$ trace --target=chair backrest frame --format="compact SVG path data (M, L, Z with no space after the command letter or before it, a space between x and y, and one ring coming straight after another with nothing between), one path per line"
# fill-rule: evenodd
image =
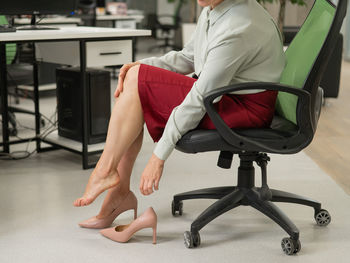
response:
M310 14L313 14L316 3L319 4L322 2L326 3L330 6L335 9L335 12L324 41L317 55L316 56L303 84L302 83L302 87L297 87L305 90L309 92L311 96L311 107L310 111L313 116L311 116L313 132L314 133L316 129L319 114L314 112L317 104L316 98L320 99L318 95L319 89L319 85L320 81L328 63L329 59L335 45L336 38L340 31L340 28L346 12L347 0L339 0L337 7L329 0L316 0L298 34L303 30L303 27L308 21ZM299 101L295 98L296 102L295 107L295 117L285 116L283 112L281 103L286 103L281 99L281 95L280 93L277 101L276 108L277 112L284 117L298 125L303 122L300 119L304 117L297 113L302 111L299 110L302 106ZM297 35L292 42L290 46L293 46L293 42L297 39ZM283 83L283 79L281 82L284 84L290 84L288 83Z

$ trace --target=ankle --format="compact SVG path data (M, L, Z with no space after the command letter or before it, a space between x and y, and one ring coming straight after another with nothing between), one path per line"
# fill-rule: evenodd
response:
M95 173L99 176L103 177L107 177L114 174L118 173L117 169L116 169L113 167L103 165L99 165L97 164L94 170Z
M127 188L120 186L122 187L119 187L117 191L118 191L118 192L117 196L122 199L125 199L128 195L131 192L129 188Z

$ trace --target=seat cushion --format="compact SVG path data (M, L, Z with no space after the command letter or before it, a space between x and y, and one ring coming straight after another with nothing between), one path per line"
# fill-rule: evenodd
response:
M29 64L23 63L19 63L21 64L12 64L7 66L8 76L7 80L8 82L8 86L26 85L30 85L33 84L33 66Z
M211 151L224 151L241 152L240 148L234 146L229 144L222 138L217 130L201 130L197 129L189 132L184 135L178 142L175 149L188 153L193 153ZM270 128L264 128L236 129L231 129L235 132L240 135L248 138L255 141L267 143L268 141L272 141L275 143L281 140L281 144L284 143L285 139L292 136L296 135L298 131L298 127L291 122L283 118L276 115L273 119ZM258 147L255 151L261 151Z

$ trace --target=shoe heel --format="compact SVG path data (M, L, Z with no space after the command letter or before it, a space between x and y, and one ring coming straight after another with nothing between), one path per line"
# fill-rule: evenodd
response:
M156 227L153 227L153 244L156 244L157 238L156 231Z

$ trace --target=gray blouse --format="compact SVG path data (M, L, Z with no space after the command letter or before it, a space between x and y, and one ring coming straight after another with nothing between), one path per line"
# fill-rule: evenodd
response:
M161 57L153 57L140 60L141 63L155 66L183 74L195 73L199 77L182 103L173 109L161 138L155 147L154 154L162 160L166 160L173 150L177 142L186 132L197 127L206 112L202 99L211 91L234 83L259 81L270 82L278 82L285 65L285 58L280 34L273 20L266 10L258 4L256 0L225 0L212 10L208 7L204 8L199 18L195 31L190 40L180 52L172 51ZM261 92L261 90L239 91L235 94L244 94ZM214 102L218 102L222 98L219 98Z

